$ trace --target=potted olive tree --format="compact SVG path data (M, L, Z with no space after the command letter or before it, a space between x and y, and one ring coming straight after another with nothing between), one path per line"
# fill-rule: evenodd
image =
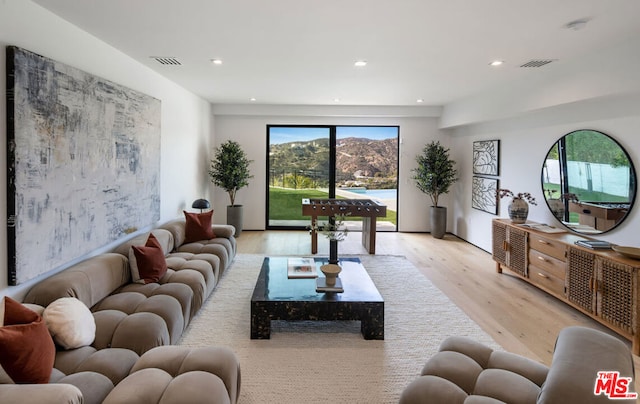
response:
M240 235L242 231L243 215L243 206L235 204L236 193L240 189L248 185L248 180L253 177L250 173L249 168L249 164L254 160L249 160L238 142L229 140L214 149L214 155L208 172L212 182L217 186L222 188L228 193L230 200L230 205L227 206L227 224L233 225L236 229L236 236Z
M434 238L443 238L446 232L447 218L447 212L446 207L442 207L438 205L440 195L448 193L450 186L458 180L457 171L454 167L455 162L449 158L449 149L444 148L438 141L432 141L423 148L422 154L416 156L417 168L412 170L414 174L412 178L415 180L417 188L430 197L432 204L430 212L431 233Z

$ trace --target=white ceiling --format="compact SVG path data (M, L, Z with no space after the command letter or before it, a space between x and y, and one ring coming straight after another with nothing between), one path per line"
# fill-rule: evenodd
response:
M597 52L640 34L640 0L265 0L32 0L40 5L191 91L216 104L249 104L253 96L259 104L339 105L445 105L491 88L508 86L511 81L533 78L588 53ZM538 68L518 67L533 59L553 59L557 61ZM181 66L163 66L151 56L176 57ZM566 29L566 24L579 19L590 20L581 30ZM505 60L504 65L496 68L488 65L494 59ZM360 59L368 61L366 68L355 68L354 62ZM215 58L223 59L223 65L213 66L210 61Z

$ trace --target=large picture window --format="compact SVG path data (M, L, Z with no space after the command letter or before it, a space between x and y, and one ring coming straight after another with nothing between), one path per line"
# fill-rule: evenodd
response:
M302 216L301 205L302 198L376 199L387 206L387 217L377 220L377 231L395 231L397 227L398 151L399 126L296 126L268 125L267 130L267 211L266 229L303 229L310 224L310 218ZM354 232L362 229L360 218L355 217L348 220L348 228Z

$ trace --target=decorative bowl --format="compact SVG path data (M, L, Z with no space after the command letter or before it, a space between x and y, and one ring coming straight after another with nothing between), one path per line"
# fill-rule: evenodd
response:
M618 253L626 257L634 259L640 260L640 248L625 246L612 246L612 249Z
M322 271L326 278L326 286L332 286L336 284L336 279L341 271L342 268L336 264L325 264L320 267L321 271Z

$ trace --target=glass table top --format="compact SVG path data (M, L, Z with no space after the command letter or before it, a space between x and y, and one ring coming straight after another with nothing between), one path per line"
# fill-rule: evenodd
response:
M380 302L384 300L358 258L340 258L339 265L343 268L339 275L344 289L343 293L316 293L316 278L288 278L287 270L288 264L288 257L265 257L252 297L252 301L327 301ZM319 267L328 263L328 259L324 257L314 257L318 277L324 277Z

